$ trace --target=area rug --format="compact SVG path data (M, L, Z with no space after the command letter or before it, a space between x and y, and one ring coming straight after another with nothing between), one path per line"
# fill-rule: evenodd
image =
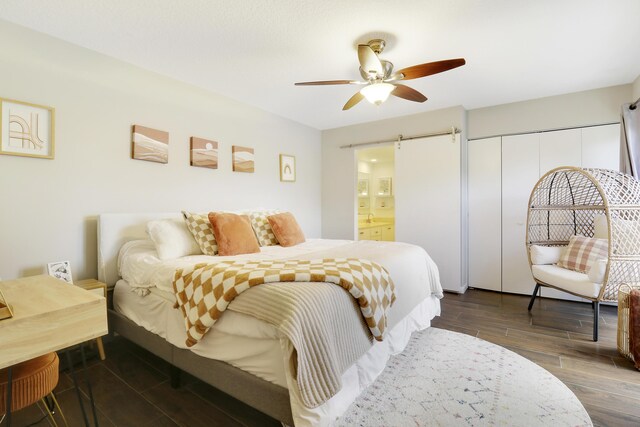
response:
M575 395L558 379L547 371L530 361L502 347L471 336L435 328L429 328L414 334L404 352L391 358L386 368L376 380L351 406L337 422L336 426L396 427L417 426L593 426L589 416Z

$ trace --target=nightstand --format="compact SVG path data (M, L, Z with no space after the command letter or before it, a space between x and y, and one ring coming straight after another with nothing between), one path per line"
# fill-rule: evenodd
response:
M74 282L75 285L80 287L97 295L105 298L105 303L106 305L107 292L107 288L106 284L95 279L87 279ZM106 357L103 344L101 337L96 338L96 342L98 349L99 356L101 360L105 360Z

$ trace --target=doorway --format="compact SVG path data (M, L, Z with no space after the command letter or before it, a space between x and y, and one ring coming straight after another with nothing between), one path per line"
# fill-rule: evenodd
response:
M395 177L395 152L393 144L379 147L361 149L356 152L358 176L357 183L357 209L358 240L395 241L395 209L393 184Z

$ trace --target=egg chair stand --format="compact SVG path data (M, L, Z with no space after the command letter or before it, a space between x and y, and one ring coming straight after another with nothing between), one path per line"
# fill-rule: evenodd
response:
M634 287L640 286L640 184L634 177L616 171L603 169L586 169L574 167L560 167L547 172L534 186L529 200L526 241L529 264L536 284L528 308L530 312L541 287L556 289L591 301L594 313L593 330L593 340L598 341L599 303L605 301L617 302L618 290L624 284ZM555 265L533 265L530 246L566 246L573 235L604 238L608 239L608 256L601 283L595 283L584 274L566 270Z

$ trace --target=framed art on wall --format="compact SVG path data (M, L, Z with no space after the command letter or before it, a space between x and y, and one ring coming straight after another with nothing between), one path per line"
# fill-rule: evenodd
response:
M195 137L191 137L190 144L190 162L191 166L203 167L207 168L216 169L218 168L218 142Z
M296 182L296 173L295 156L283 154L280 154L280 180L284 182Z
M133 125L132 130L132 158L135 159L168 164L168 153L169 133L164 131L154 129L138 125Z
M0 154L50 159L54 159L54 130L55 112L53 108L9 99L0 99Z
M254 173L254 149L252 148L237 146L232 146L233 170L235 172L243 172Z

